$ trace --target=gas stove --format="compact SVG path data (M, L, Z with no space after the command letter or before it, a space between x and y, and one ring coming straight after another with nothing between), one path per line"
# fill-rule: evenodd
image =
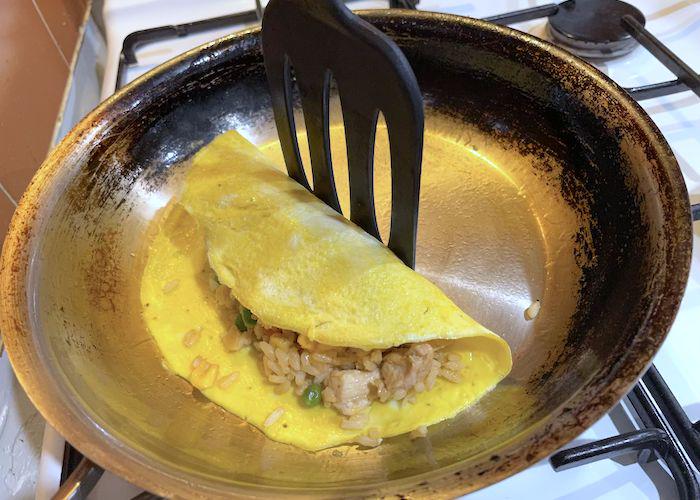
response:
M696 362L694 327L700 315L700 256L696 250L693 255L688 287L675 322L651 369L624 401L560 452L530 468L492 486L472 494L470 498L588 499L593 498L699 498L700 426L691 424L700 418L700 388L694 382L700 378L700 367ZM692 204L700 203L700 79L692 68L700 68L700 4L689 1L636 1L634 6L618 0L568 0L558 4L524 0L493 0L485 3L456 0L358 0L346 2L353 9L401 7L465 15L508 25L557 44L590 62L625 88L643 106L667 138L681 166ZM201 0L195 3L188 0L105 0L103 10L106 45L106 61L101 87L102 98L161 63L185 51L226 34L258 24L266 2L255 0ZM79 462L80 455L47 426L36 498L48 498ZM107 472L101 476L98 470L84 482L83 494L99 478L88 499L153 498L146 493ZM694 227L694 247L700 243L700 224ZM696 205L693 218L700 218Z

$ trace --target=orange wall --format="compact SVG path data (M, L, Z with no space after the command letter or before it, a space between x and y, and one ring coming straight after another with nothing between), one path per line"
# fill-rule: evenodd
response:
M69 73L74 50L78 41L79 29L90 0L0 0L0 242L3 240L14 206L37 168L46 156Z

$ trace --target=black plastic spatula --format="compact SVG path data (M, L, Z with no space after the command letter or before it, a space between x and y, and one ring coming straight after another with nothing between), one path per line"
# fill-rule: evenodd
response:
M314 194L340 213L331 160L329 132L329 90L331 75L337 82L344 120L349 170L350 198L350 219L375 237L379 238L374 205L373 178L374 142L378 113L382 111L387 124L390 146L392 189L391 226L388 247L410 267L414 267L424 123L422 99L415 76L404 55L392 40L368 23L355 15L339 0L271 0L264 13L262 33L263 51L277 129L289 175L310 190L300 157L293 114L291 71L293 67L301 97L310 150Z

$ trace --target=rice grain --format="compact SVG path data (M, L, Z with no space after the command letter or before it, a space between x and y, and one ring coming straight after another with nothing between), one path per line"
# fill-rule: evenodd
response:
M427 427L423 425L418 427L410 433L409 437L412 439L422 438L427 436Z
M263 424L264 427L268 427L274 424L282 416L284 412L284 408L280 407L278 407L267 417Z
M239 376L239 372L231 372L231 373L221 378L217 382L217 386L222 389L228 389L237 380Z
M183 344L186 348L190 348L196 344L199 340L201 336L201 328L199 329L193 329L189 331L184 335L183 340Z
M382 442L382 438L372 438L368 436L358 436L355 441L362 446L372 448L379 446Z
M541 304L539 300L535 300L525 311L525 318L528 320L534 320L540 312Z
M163 285L162 289L163 293L168 294L175 290L179 285L180 281L179 279L176 279L169 281Z
M341 428L346 429L361 429L367 425L369 418L366 413L362 413L345 418L341 422Z

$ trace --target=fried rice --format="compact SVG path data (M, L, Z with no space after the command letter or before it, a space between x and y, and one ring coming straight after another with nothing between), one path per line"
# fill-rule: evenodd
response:
M415 401L415 394L433 389L438 377L458 384L461 380L461 370L463 366L457 354L441 352L441 346L429 342L413 343L387 349L367 351L355 348L324 345L295 332L263 325L252 316L255 324L235 325L221 338L223 347L227 352L234 352L251 345L260 355L261 369L268 381L273 385L276 393L281 394L291 391L300 396L312 383L322 387L321 397L323 405L335 409L343 416L341 427L347 429L362 429L368 424L368 409L374 401L384 402L393 401L409 404ZM217 299L230 301L230 291L221 284L216 291ZM377 445L381 440L369 433L361 444L366 446ZM250 311L235 303L234 310L251 315ZM426 435L421 428L420 436Z

